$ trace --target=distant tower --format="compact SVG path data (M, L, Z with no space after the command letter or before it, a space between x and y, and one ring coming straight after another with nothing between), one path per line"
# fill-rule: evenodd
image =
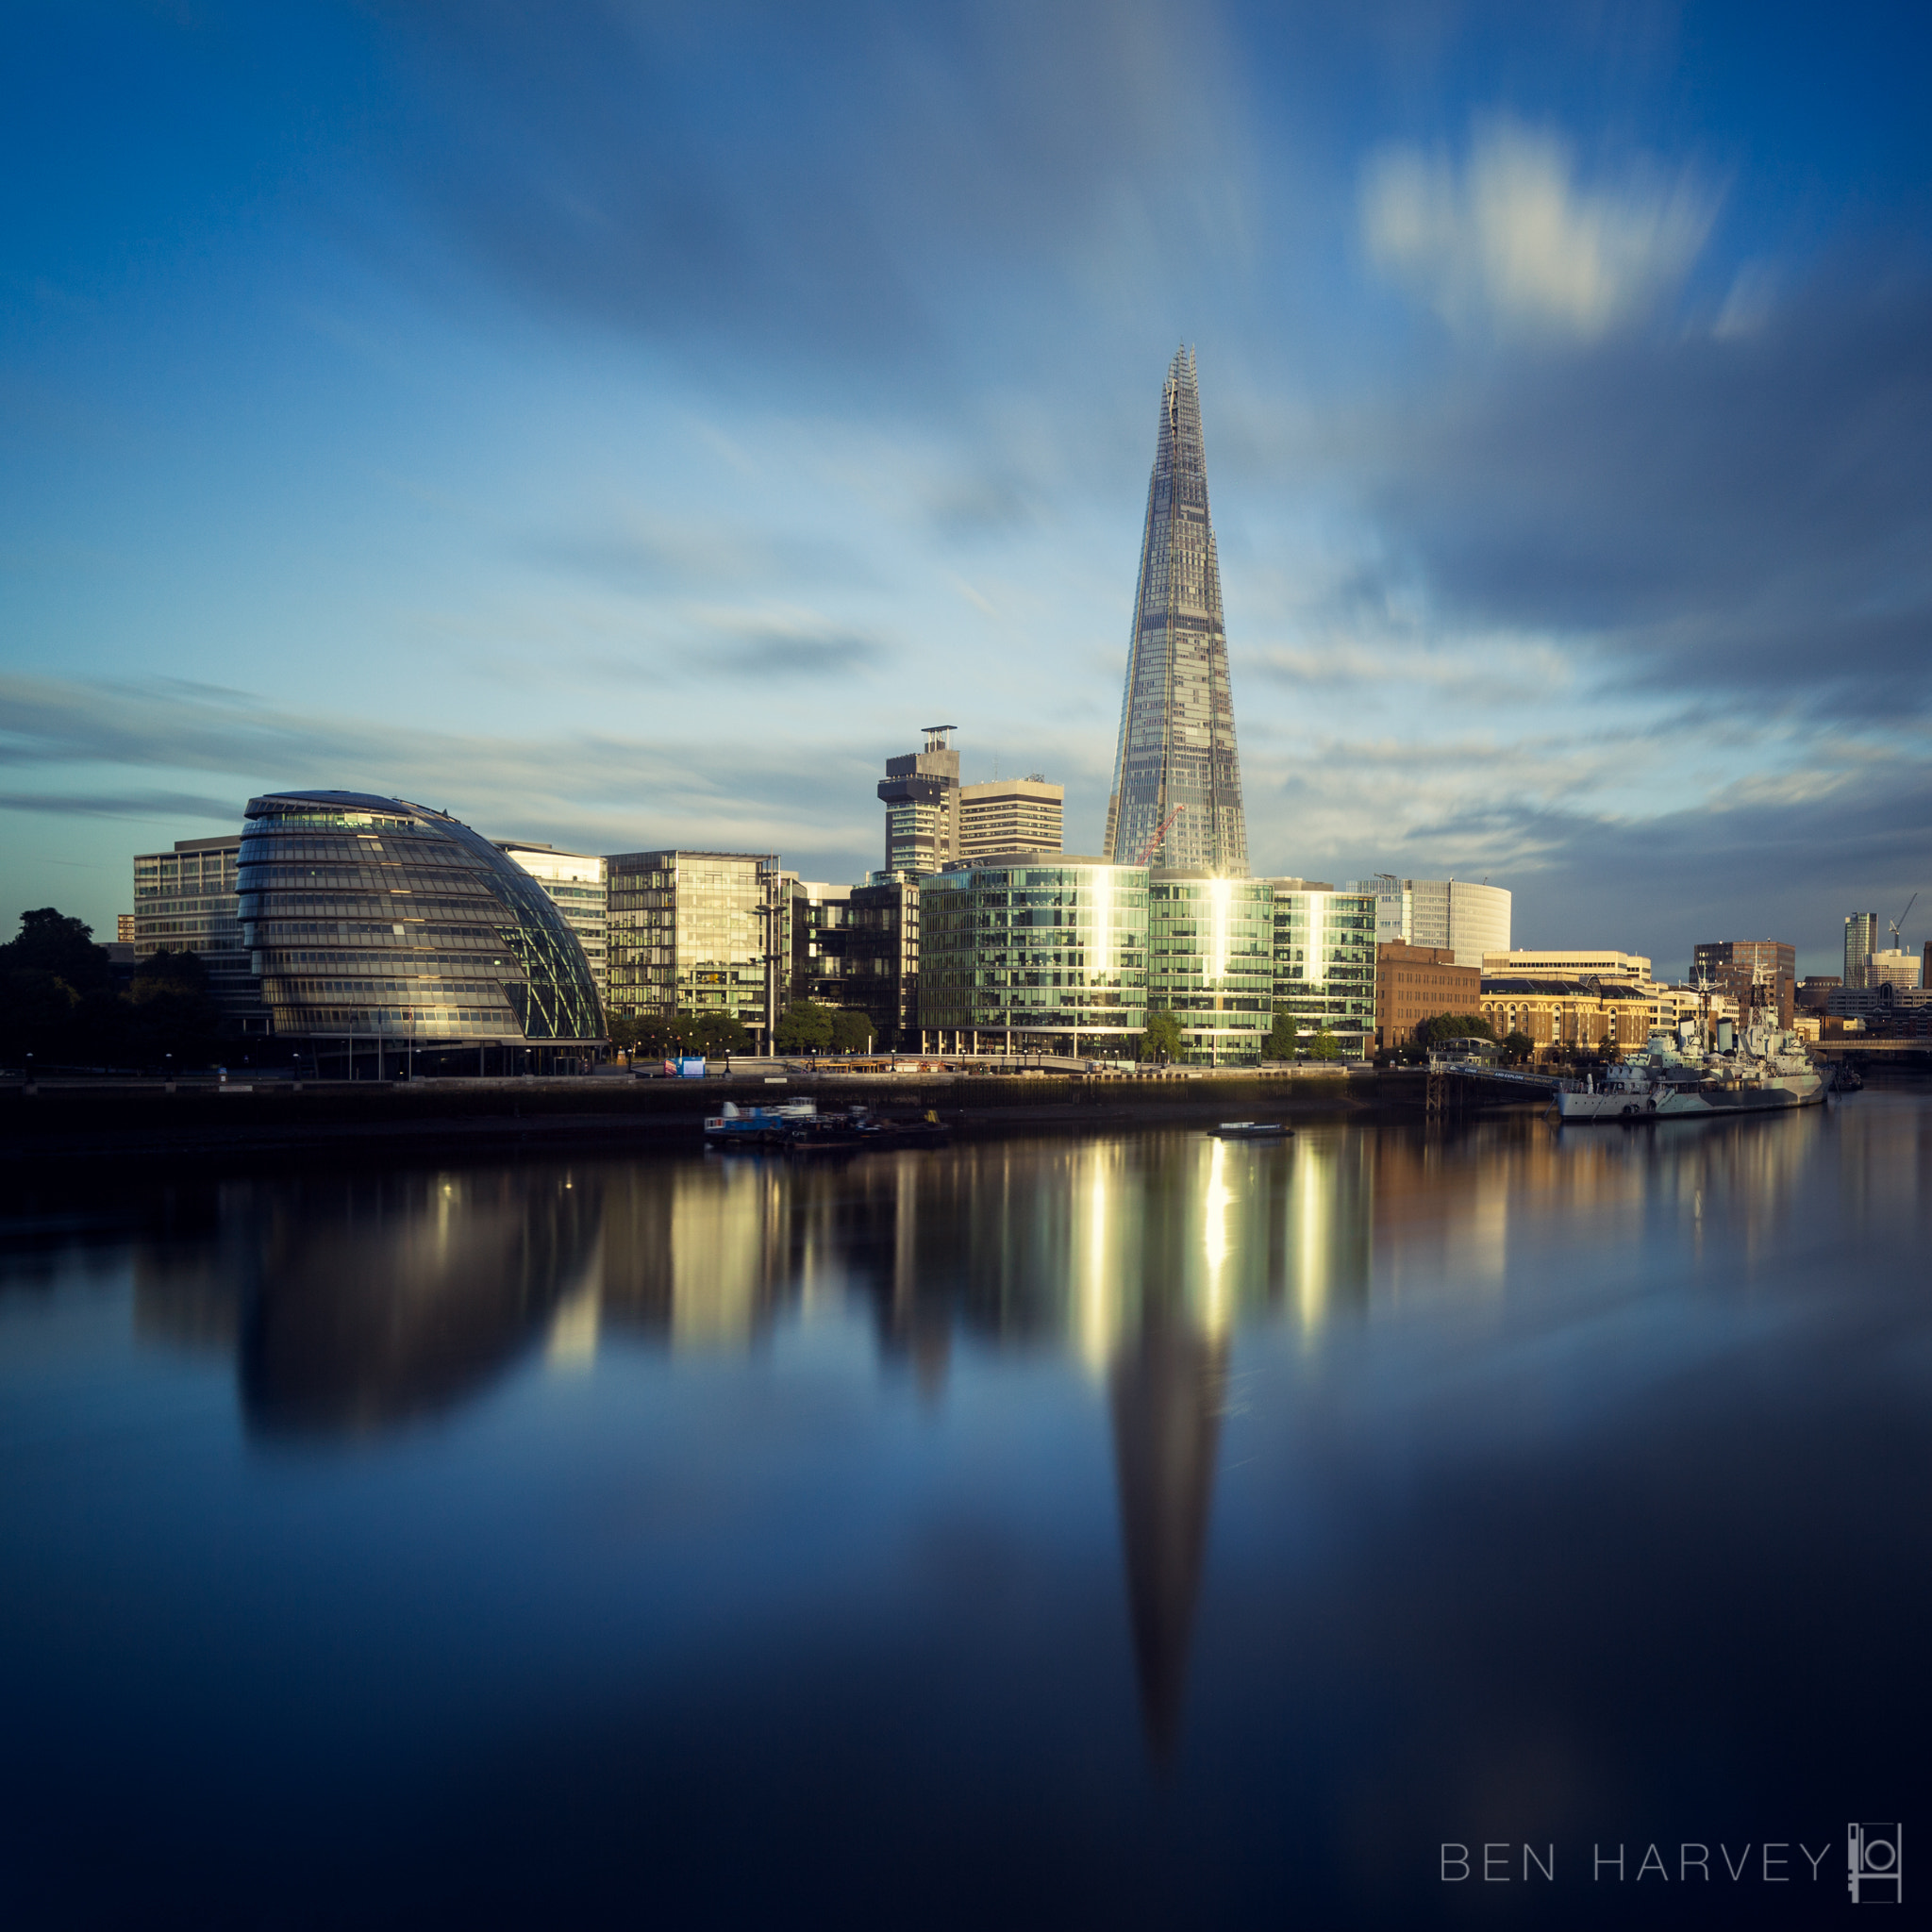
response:
M1877 947L1878 921L1876 913L1855 913L1844 918L1843 985L1847 990L1865 990L1870 985L1870 960Z
M1151 846L1150 862L1163 870L1204 870L1224 876L1246 876L1249 867L1216 550L1209 511L1195 364L1191 351L1177 350L1164 382L1156 454L1151 476L1116 762L1103 849L1115 863L1132 863Z

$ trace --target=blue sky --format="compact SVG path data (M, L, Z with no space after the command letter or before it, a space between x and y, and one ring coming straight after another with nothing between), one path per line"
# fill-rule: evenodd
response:
M1519 943L1629 946L1681 974L1696 939L1776 935L1834 971L1843 913L1922 902L1907 939L1932 934L1932 174L1923 15L1890 8L941 7L58 5L6 9L0 128L0 808L8 812L3 914L51 901L110 932L134 851L226 829L256 790L324 784L405 794L504 835L614 850L680 842L777 851L808 876L851 878L880 860L875 776L933 719L958 722L968 778L1041 770L1068 786L1069 845L1100 839L1160 376L1176 341L1196 345L1256 868L1342 879L1381 869L1510 885Z

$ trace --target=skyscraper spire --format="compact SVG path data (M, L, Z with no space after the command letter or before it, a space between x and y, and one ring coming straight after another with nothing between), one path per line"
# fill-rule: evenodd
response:
M1248 858L1216 550L1209 513L1194 355L1184 347L1176 351L1166 376L1146 515L1115 771L1105 838L1105 852L1115 863L1133 863L1145 853L1159 869L1207 870L1224 876L1246 876Z

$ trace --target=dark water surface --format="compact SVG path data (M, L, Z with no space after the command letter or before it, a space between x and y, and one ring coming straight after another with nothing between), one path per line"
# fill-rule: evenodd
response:
M1877 1091L1797 1118L1566 1133L1531 1119L1448 1133L1334 1127L1272 1148L1176 1134L980 1144L819 1166L696 1158L9 1182L0 1287L0 1925L1073 1925L1817 1924L1845 1917L1847 1822L1924 1824L1932 1590L1932 1099ZM1441 1843L1474 1846L1474 1878L1442 1883Z

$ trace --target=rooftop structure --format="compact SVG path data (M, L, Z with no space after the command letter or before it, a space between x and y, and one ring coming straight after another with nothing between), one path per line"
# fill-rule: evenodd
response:
M1246 876L1248 855L1216 548L1210 519L1195 363L1191 351L1177 350L1163 384L1155 458L1150 481L1113 781L1103 843L1107 858L1117 864L1147 864L1227 877Z

